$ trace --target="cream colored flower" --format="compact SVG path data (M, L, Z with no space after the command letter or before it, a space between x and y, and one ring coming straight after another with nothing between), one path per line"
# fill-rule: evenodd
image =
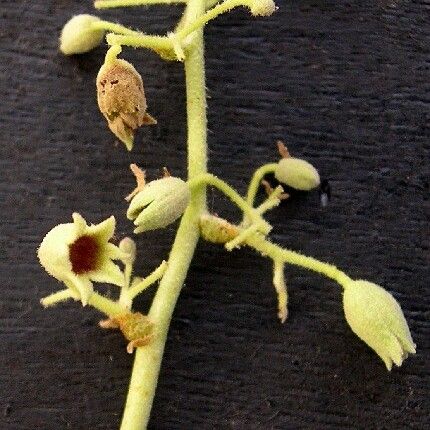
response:
M390 293L376 284L362 280L356 280L345 285L343 301L346 320L356 335L371 347L380 357L384 362L388 370L391 370L393 361L399 367L410 352L415 355L416 347L413 341L406 321L399 305Z
M41 264L50 275L63 282L73 291L79 293L82 303L86 305L93 290L93 282L111 283L120 286L124 285L124 275L120 269L112 260L124 259L128 256L115 245L109 242L114 233L116 221L113 216L96 225L89 225L79 213L73 213L73 223L61 224L56 226L45 236L38 250L38 256Z

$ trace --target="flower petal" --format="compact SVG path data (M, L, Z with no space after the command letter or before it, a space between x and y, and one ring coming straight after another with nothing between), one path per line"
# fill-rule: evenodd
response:
M109 218L98 224L92 225L87 228L87 233L91 235L96 236L100 242L108 242L112 237L115 231L116 221L114 216L109 217Z
M93 285L87 275L73 275L69 277L69 279L64 281L67 287L74 291L79 293L81 300L83 306L86 306L90 297L93 292Z
M90 279L95 282L106 283L110 283L122 287L124 286L125 280L124 275L120 268L110 260L106 260L97 271L94 271L88 274Z
M73 240L85 234L87 228L87 224L85 220L79 213L76 212L72 214L73 223L75 227L75 237Z
M107 243L104 247L105 254L107 258L114 260L123 260L128 258L130 256L126 252L122 251L119 247L111 243Z

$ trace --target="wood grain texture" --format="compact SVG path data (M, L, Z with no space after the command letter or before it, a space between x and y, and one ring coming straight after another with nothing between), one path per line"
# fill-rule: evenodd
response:
M208 244L200 244L173 319L150 427L155 430L194 429L423 429L429 427L429 235L430 3L426 0L333 1L279 0L280 11L268 19L253 20L246 11L238 10L210 25L206 32L211 170L244 191L251 172L262 163L275 160L275 139L285 139L292 153L309 159L332 184L332 199L328 208L321 208L317 193L296 195L269 216L276 242L343 267L352 277L368 279L386 286L402 304L419 352L389 374L376 356L349 329L342 314L340 289L331 282L295 268L287 268L290 297L290 318L283 327L278 323L269 263L247 249L229 253ZM96 107L94 78L103 60L104 47L81 57L65 58L57 52L57 37L62 26L72 14L92 11L90 1L27 0L18 2L1 2L0 123L0 197L2 221L0 225L0 351L0 429L116 429L119 423L132 363L120 334L97 328L98 314L71 303L46 311L40 308L39 299L60 286L37 265L36 249L43 236L55 224L66 221L76 209L94 223L114 213L118 220L118 240L133 231L123 215L126 207L123 197L135 186L127 167L131 161L143 165L154 178L165 164L177 176L185 173L185 119L182 65L164 63L151 53L126 49L124 54L143 74L150 112L160 121L158 127L139 130L135 150L130 154L116 145ZM180 8L154 7L105 12L101 15L152 32L165 33L180 15ZM166 231L139 236L138 268L146 274L166 256L175 233L174 225ZM233 220L238 215L216 192L209 192L210 206ZM145 310L150 302L149 297L139 300L138 307Z

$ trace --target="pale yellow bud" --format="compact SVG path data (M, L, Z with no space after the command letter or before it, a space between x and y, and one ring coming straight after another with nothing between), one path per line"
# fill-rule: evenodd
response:
M255 0L251 2L250 10L252 15L255 16L269 16L273 14L276 10L277 9L275 4L273 0Z
M75 16L68 21L63 28L60 38L60 49L63 54L68 55L79 54L87 52L98 46L102 42L105 32L103 29L94 28L93 24L101 20L98 17L86 14L83 14Z
M304 191L308 191L319 186L320 182L320 177L317 170L308 162L298 158L291 157L287 158L281 158L275 171L275 176L278 181L295 189Z
M147 105L142 78L133 65L126 61L121 59L116 59L105 64L101 67L97 77L97 96L99 108L102 113L108 122L109 129L126 145L128 150L132 150L135 130L142 125L147 125L156 124L156 120L147 113Z
M363 280L358 280L345 284L343 303L346 320L355 334L372 348L384 362L388 370L391 370L393 361L399 367L410 352L414 355L416 346L413 341L406 321L400 306L390 293L376 284Z
M127 218L134 221L136 226L135 233L140 233L145 231L163 228L172 223L183 214L190 200L191 194L187 183L176 177L167 177L153 181L145 185L145 187L135 195L131 202L127 212Z

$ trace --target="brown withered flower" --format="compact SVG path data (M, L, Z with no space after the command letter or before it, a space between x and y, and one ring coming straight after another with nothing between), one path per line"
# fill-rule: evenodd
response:
M133 65L126 61L121 59L116 59L102 65L97 77L97 96L99 108L102 113L108 122L109 129L126 145L128 150L132 150L135 130L142 125L149 125L156 124L156 120L146 112L147 107L142 78Z

